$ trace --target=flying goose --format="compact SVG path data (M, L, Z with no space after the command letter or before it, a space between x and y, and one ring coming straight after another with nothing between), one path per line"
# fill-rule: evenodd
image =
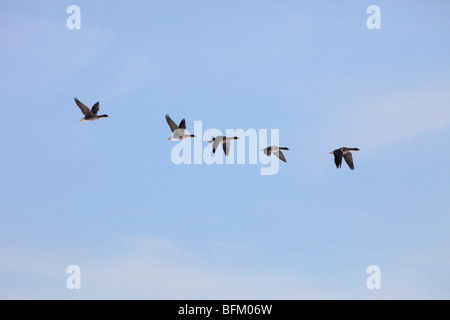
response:
M211 138L213 139L207 142L212 143L213 143L212 148L212 152L215 153L220 143L221 144L222 144L225 155L227 156L229 155L230 143L231 140L236 140L240 138L236 136L232 137L218 136L213 138Z
M267 156L271 156L269 155L273 154L278 157L278 158L284 162L287 162L284 155L281 150L288 150L290 149L286 147L270 146L260 150L263 151Z
M91 109L90 109L75 97L74 99L76 104L77 104L80 109L85 116L85 117L79 120L80 121L93 121L103 117L107 117L109 116L105 114L101 115L97 115L97 114L99 110L99 102L97 102L93 105Z
M165 118L172 132L172 137L169 137L168 140L181 140L185 138L192 138L196 136L192 134L191 135L187 135L185 134L186 126L185 119L182 119L179 125L175 125L177 124L170 118L168 114L166 114Z
M343 147L328 153L330 154L334 154L334 161L336 165L337 168L340 168L342 163L342 157L344 157L344 159L347 164L350 168L352 170L354 170L354 166L353 162L352 153L349 151L359 151L359 149L357 148L351 148Z

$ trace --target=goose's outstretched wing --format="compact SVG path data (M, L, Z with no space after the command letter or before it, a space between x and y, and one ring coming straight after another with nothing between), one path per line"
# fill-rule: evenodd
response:
M343 152L339 149L337 149L333 151L334 157L334 161L337 168L341 167L342 162Z
M229 154L230 146L230 141L227 141L221 145L223 145L223 150L226 156L230 155Z
M99 102L97 102L92 106L91 110L93 114L97 115L97 114L99 110Z
M179 128L174 121L170 118L168 114L167 113L165 117L168 124L172 132Z
M216 137L213 142L212 148L212 152L215 153L217 149L219 144L222 141L218 141L221 140L216 138L218 137Z
M278 157L278 158L284 162L287 162L284 155L281 151L277 151L272 153L274 154L274 155Z
M345 161L352 171L353 169L354 171L354 166L353 162L352 153L350 152L348 152L343 155Z
M186 129L186 124L185 119L182 119L179 125L179 128L182 129Z
M75 99L74 97L75 102L85 116L92 116L94 115L90 109L75 97Z

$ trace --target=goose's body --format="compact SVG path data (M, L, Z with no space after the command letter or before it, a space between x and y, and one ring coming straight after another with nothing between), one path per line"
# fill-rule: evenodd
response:
M192 138L196 136L192 134L188 135L185 134L186 126L185 119L182 119L179 125L177 125L166 113L166 120L172 132L172 136L167 139L177 141L187 138Z
M91 109L90 109L75 97L75 99L74 97L75 102L85 116L81 119L78 121L94 121L99 119L103 117L107 117L109 116L105 114L101 115L98 115L99 107L99 102L97 102L93 105Z
M222 144L225 155L228 156L229 154L230 145L230 141L239 139L240 138L236 136L232 137L220 136L219 136L212 138L212 140L208 142L211 143L212 143L212 152L215 153L220 144Z
M342 159L343 157L345 161L351 170L354 170L354 166L353 159L351 151L359 151L359 149L357 148L353 148L341 147L343 148L336 149L329 153L334 155L334 159L336 167L340 168L342 164Z
M285 157L281 150L288 150L290 149L286 147L270 146L260 150L263 151L267 156L271 156L272 154L276 156L281 160L284 162L287 162Z

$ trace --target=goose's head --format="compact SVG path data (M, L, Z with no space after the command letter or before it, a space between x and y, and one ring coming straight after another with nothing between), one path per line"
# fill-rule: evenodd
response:
M211 138L213 139L207 142L212 143L215 141L215 137L213 138Z

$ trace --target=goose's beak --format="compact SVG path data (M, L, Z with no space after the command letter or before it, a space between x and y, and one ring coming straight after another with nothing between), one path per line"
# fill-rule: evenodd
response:
M329 152L329 154L335 154L333 152Z
M212 143L214 141L209 141L207 142Z

